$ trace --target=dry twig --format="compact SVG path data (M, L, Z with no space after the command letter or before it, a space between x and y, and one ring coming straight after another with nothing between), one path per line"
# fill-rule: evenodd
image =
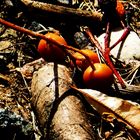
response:
M79 18L83 19L81 18L86 18L90 19L94 21L100 21L102 20L102 16L103 16L101 13L97 12L90 12L86 10L77 9L73 8L66 7L52 4L45 3L31 0L21 0L21 1L25 7L29 9L29 11L36 11L38 14L38 12L42 15L41 13L44 13L44 11L47 15L47 13L61 15L59 16L63 17L61 16L70 17L74 19L78 18L79 20Z

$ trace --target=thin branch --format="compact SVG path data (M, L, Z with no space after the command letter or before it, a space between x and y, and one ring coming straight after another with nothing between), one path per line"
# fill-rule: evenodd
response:
M71 46L65 45L58 42L51 38L49 38L42 34L35 32L19 26L9 22L1 18L0 19L0 23L2 23L2 24L7 26L17 31L30 35L34 37L37 37L43 39L56 45L60 47L64 50L65 49L71 50L77 52L78 52L84 56L90 64L93 70L95 69L93 64L92 61L91 61L89 56L80 50Z

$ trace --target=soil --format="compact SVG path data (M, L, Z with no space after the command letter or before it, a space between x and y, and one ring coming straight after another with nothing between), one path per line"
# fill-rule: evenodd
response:
M35 60L40 59L40 55L37 51L37 46L40 39L22 33L14 30L1 24L0 25L0 113L5 117L0 119L0 136L4 136L4 139L30 139L28 140L40 138L40 132L36 124L37 120L33 120L35 119L34 111L31 104L31 83L32 77L26 77L20 70L24 65L32 62ZM68 21L57 19L51 18L52 19L46 17L46 19L34 16L30 11L25 9L20 0L2 0L0 7L0 17L10 22L33 31L42 33L43 34L49 31L55 31L53 32L59 31L61 34L67 41L69 45L75 46L79 47L75 41L76 37L74 36L76 32L80 32L81 24L77 24L77 23L70 20ZM128 18L127 19L129 24L134 31L140 36L140 0L124 0L123 2L126 9ZM105 26L101 22L98 26L98 31L90 22L89 24L87 20L84 26L87 24L92 30L96 36L104 32ZM129 91L126 90L121 98L125 98L129 94L128 99L133 99L139 103L139 100L136 100L137 96L131 96ZM37 68L30 67L31 74L35 70L42 66L37 66ZM68 7L77 8L80 4L74 6L61 4ZM135 92L135 87L133 91L131 88L131 92ZM100 8L96 8L97 11L100 11ZM7 137L7 131L10 134ZM137 83L139 86L139 78ZM57 4L61 5L57 1L56 5ZM86 41L82 38L81 39L82 41Z

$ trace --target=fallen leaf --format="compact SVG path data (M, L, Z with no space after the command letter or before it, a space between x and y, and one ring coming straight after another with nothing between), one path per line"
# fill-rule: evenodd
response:
M79 89L75 87L71 87L81 93L92 106L101 114L105 112L113 113L117 118L122 120L124 122L130 126L140 135L140 105L139 105L128 100L124 100L120 98L114 97L109 96L99 91L90 89Z
M15 69L20 72L21 72L24 77L28 79L32 79L33 73L38 70L42 67L47 63L43 58L39 58L39 59L33 61L29 63L26 63L23 67L17 68Z

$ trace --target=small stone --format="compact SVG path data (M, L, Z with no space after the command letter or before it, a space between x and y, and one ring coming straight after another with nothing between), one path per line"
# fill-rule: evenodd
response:
M124 62L129 62L131 60L140 60L140 39L138 35L133 31L130 31L130 32L127 37L124 41L124 43L120 42L116 47L112 49L110 53L116 58ZM111 32L110 45L111 46L121 37L124 31L124 29L118 29L116 30ZM98 40L103 48L104 48L104 43L105 33L104 33L98 37Z

